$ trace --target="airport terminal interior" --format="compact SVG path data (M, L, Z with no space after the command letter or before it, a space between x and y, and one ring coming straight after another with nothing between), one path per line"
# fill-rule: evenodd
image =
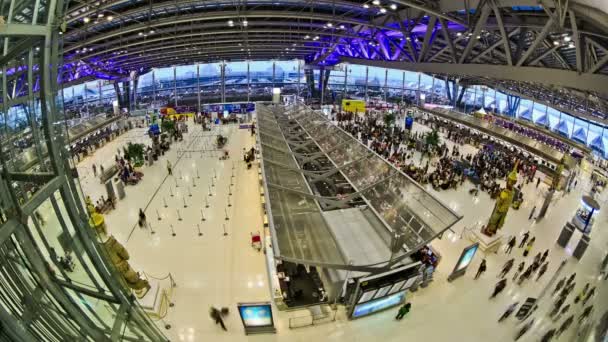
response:
M0 68L0 341L431 341L608 342L608 170L608 2L601 0L213 0L197 1L181 0L8 0L0 3Z

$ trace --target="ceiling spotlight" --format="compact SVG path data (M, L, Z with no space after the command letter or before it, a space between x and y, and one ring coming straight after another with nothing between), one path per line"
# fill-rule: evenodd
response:
M480 39L482 37L479 35L475 38Z
M310 37L311 36L307 35L303 38L306 39L310 39Z
M572 42L567 46L570 48L574 48L575 46L576 45Z
M294 43L291 45L295 47L296 45L296 43Z
M39 51L40 49L40 47L36 47L36 51Z
M143 35L143 32L139 32L138 35L141 36Z
M90 22L90 18L86 17L84 17L83 20L84 23L89 23Z
M377 5L376 6L380 5L380 1L378 0L374 0L372 1L373 5Z
M571 37L569 36L565 36L564 39L565 42L570 42L571 41Z
M292 48L291 51L295 51L295 48Z
M319 36L315 36L314 39L314 40L318 40L319 38Z
M245 19L242 23L243 26L246 27L248 26L248 21L246 20Z
M395 4L391 4L390 7L391 10L396 10L397 9L397 5Z
M368 4L364 4L363 7L367 9L369 8L369 5Z
M330 21L329 23L327 23L328 28L329 27L333 27L333 25Z
M234 27L234 23L233 20L228 20L227 24L232 27L233 25Z
M98 16L98 18L103 18L104 16L104 14L103 13L99 13Z
M150 30L149 32L150 34L154 34L156 32L154 30Z
M59 35L62 35L64 33L61 31L59 31Z
M380 8L380 13L386 13L386 9L384 8Z
M339 28L341 29L345 29L345 26L344 25L340 25Z
M115 18L114 17L110 15L109 17L108 15L107 19L106 17L107 21L111 21Z
M241 48L240 51L244 51L244 48Z
M553 43L556 47L557 46L560 44L558 41L553 41Z
M459 37L463 35L462 34L461 32L457 32L456 35L457 36Z

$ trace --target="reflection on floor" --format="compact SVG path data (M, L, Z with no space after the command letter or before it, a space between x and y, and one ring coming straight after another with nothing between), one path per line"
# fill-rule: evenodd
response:
M127 195L107 217L108 230L129 250L133 267L152 277L161 278L171 272L177 284L173 306L164 320L173 326L165 332L172 341L401 341L405 339L432 341L512 341L518 326L514 319L498 324L497 320L508 305L515 301L523 302L528 295L536 298L563 259L569 260L561 276L577 271L575 294L587 283L597 284L597 269L607 245L607 210L600 212L595 224L590 247L580 262L569 256L581 235L574 235L567 249L556 248L555 242L562 226L576 211L582 194L589 190L588 175L582 174L577 187L569 194L556 196L545 219L539 222L527 219L530 211L541 197L543 190L536 189L534 183L523 185L525 200L521 208L510 212L503 230L505 236L515 235L519 237L528 230L537 239L531 255L549 249L549 271L538 281L530 280L518 286L509 282L505 291L495 299L488 300L502 266L509 257L516 257L516 264L525 259L521 249L515 249L511 255L478 253L465 276L451 283L446 280L462 250L472 243L462 236L463 230L488 219L494 203L484 192L477 197L469 196L470 182L457 189L436 193L439 198L465 217L443 239L434 241L433 246L443 255L432 284L428 287L408 296L413 309L401 322L394 321L395 309L354 321L348 321L340 308L335 322L301 329L289 329L290 321L298 319L309 311L274 311L277 335L245 336L236 309L236 302L270 301L264 254L250 247L250 233L263 230L256 168L247 170L242 162L241 150L252 146L253 140L248 131L233 126L217 127L209 134L192 125L183 142L173 144L170 151L151 167L143 167L144 177L141 183L126 189ZM117 148L129 141L148 142L144 130L133 130L121 140L112 142L78 165L84 192L95 198L104 193L103 186L92 178L91 163L111 163ZM561 322L553 323L544 313L549 309L550 300L541 303L538 317L532 329L519 341L538 341L549 328L558 326ZM226 321L228 332L224 332L209 319L208 310L211 305L230 308L231 312ZM220 161L212 150L214 135L219 132L229 138L230 160ZM137 213L140 207L145 210L151 229L142 229L137 226ZM476 281L472 279L482 257L487 259L488 271ZM576 322L558 341L574 341ZM607 295L601 290L594 303L608 303ZM174 165L174 175L167 178L166 159ZM581 314L579 305L574 307L572 313ZM415 130L427 129L416 124ZM204 235L198 237L198 226ZM178 149L191 151L178 154Z

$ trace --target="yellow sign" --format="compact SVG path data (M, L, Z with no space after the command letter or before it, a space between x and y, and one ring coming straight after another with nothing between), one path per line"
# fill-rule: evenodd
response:
M342 110L347 112L354 113L365 113L365 101L363 100L353 100L343 99L342 102Z

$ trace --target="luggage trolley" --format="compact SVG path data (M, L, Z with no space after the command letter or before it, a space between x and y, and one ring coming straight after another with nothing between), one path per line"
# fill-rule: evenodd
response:
M251 246L259 251L261 251L262 245L261 236L259 231L255 232L252 232L251 235Z

